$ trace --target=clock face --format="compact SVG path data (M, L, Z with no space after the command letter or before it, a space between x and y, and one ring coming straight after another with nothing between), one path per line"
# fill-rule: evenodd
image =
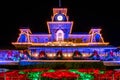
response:
M60 21L64 20L63 19L63 17L64 16L61 15L57 16L57 20Z

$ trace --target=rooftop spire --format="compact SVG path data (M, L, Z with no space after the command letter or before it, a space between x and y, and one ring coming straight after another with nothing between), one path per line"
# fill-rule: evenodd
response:
M61 7L61 0L59 0L59 7Z

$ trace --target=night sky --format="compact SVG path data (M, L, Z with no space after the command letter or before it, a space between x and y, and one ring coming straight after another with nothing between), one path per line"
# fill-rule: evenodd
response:
M24 27L28 27L31 29L32 33L48 33L46 21L50 21L51 20L52 12L52 8L56 8L59 7L58 4L59 1L57 0L41 0L34 2L36 1L23 1L19 0L13 1L9 0L9 1L0 2L0 13L1 11L0 20L0 49L5 48L9 48L13 47L11 44L11 42L15 42L17 39L19 32L19 28ZM91 28L102 28L102 36L103 36L105 41L110 42L110 45L119 46L120 44L120 11L120 7L119 2L109 1L108 2L100 1L96 0L95 2L91 2L90 0L86 1L84 0L84 2L81 0L62 0L62 7L68 8L68 14L70 21L74 21L73 29L72 32L83 32L88 33Z

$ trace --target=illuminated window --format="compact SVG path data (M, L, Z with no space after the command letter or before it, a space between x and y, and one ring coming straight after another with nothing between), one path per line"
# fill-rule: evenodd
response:
M100 34L95 34L94 38L94 42L100 42L100 37L101 39Z
M28 40L26 34L21 34L21 35L18 42L28 42Z
M56 41L63 41L64 39L64 32L62 30L58 30L56 34Z
M62 36L62 33L58 33L58 36Z

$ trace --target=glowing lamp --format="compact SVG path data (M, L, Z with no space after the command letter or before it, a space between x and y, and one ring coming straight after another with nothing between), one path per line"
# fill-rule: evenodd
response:
M51 57L52 57L52 54L48 55Z
M38 57L38 54L36 53L35 52L34 57Z
M64 54L65 57L67 57L67 54Z
M53 56L56 56L54 53Z
M68 54L68 58L69 57L72 55Z

